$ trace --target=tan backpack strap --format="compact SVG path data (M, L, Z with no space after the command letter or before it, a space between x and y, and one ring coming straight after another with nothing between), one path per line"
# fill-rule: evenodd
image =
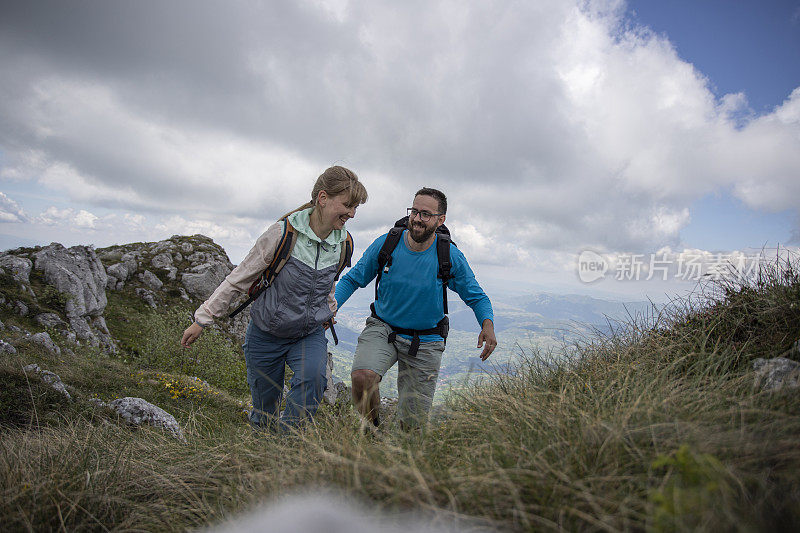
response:
M297 232L286 218L282 219L285 223L282 235L277 245L271 261L262 274L253 283L248 290L248 298L231 313L228 317L233 318L251 303L271 284L290 256L297 239Z
M342 245L339 262L335 279L338 280L345 267L350 267L354 246L354 242L349 231L348 230L346 239L342 243Z
M298 237L297 232L290 223L288 219L285 219L285 226L284 233L285 237L281 239L270 264L267 268L266 275L266 286L269 286L288 260L295 245Z

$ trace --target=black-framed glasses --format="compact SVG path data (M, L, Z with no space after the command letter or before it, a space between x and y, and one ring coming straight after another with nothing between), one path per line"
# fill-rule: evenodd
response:
M428 222L432 217L442 215L442 213L431 213L425 210L421 211L414 208L407 208L407 212L409 219L413 219L415 215L419 215L420 219L425 222Z

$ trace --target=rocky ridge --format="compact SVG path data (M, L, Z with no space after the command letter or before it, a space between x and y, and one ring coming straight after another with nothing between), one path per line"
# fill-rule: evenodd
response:
M153 309L169 305L176 297L198 305L206 299L233 268L224 250L207 237L196 235L190 237L176 236L154 243L136 243L96 249L90 246L75 246L67 248L56 242L44 247L14 249L0 253L0 305L23 317L28 317L41 327L58 332L69 344L97 346L110 355L118 348L107 327L104 314L108 302L107 292L129 289ZM223 326L233 335L243 338L244 326L240 322Z
M158 312L168 310L181 301L189 308L195 308L210 295L234 267L224 250L204 235L176 236L158 242L125 244L98 249L88 246L65 247L56 242L44 247L14 249L0 253L0 312L18 325L0 323L0 353L16 353L18 347L34 345L50 354L56 355L82 347L91 347L110 356L120 353L119 341L108 328L105 315L110 294L125 293ZM233 320L222 320L213 326L239 344L243 342L249 317L248 313L241 313ZM333 364L329 355L327 374L329 386L325 393L325 400L333 405L349 395L349 390L332 374ZM126 420L153 423L166 418L153 405L153 416L124 416ZM49 371L34 368L35 364L27 368L47 383L55 382ZM178 438L182 438L172 424L157 422L159 426L167 428ZM131 404L138 408L143 404L129 401L125 405ZM68 394L59 379L59 390Z

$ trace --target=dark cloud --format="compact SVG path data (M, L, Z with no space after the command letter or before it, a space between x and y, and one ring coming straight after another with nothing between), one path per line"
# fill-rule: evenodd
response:
M572 249L586 245L628 250L676 244L691 201L721 187L732 187L746 203L765 210L784 201L800 161L780 147L798 137L797 97L771 115L742 124L729 120L701 74L680 59L665 38L619 25L623 4L551 1L530 3L484 2L457 7L437 2L108 2L5 2L0 10L0 143L4 175L30 179L87 204L190 217L201 214L213 225L226 216L272 217L304 199L316 174L333 162L353 167L370 188L371 200L359 213L359 224L376 229L386 226L386 213L401 213L416 188L426 184L446 190L453 200L453 218L474 228L475 239L500 239L520 248Z

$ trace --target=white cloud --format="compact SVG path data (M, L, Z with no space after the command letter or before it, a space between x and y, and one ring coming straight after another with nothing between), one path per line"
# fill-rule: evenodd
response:
M192 220L188 220L180 216L173 216L160 223L155 225L155 229L160 232L183 235L202 234L210 237L218 242L223 241L238 245L252 245L260 233L256 227L254 232L241 225L241 221L231 223L227 225L222 225L212 221L196 219Z
M70 219L74 214L74 210L70 208L59 209L54 206L50 206L35 218L35 222L50 226L58 225Z
M0 121L3 156L0 180L29 181L65 196L77 204L69 223L89 230L104 222L79 208L112 207L127 213L112 231L203 232L229 246L244 247L266 223L306 200L315 177L330 163L353 167L367 185L371 198L349 225L359 242L368 242L398 219L418 188L426 184L444 190L450 199L448 222L476 261L497 262L498 253L525 262L549 253L572 254L585 247L611 251L646 251L680 244L680 231L690 221L689 205L713 191L730 190L749 207L768 211L796 210L800 204L800 88L766 116L754 116L743 93L715 98L704 75L679 57L667 38L624 22L622 1L481 2L464 5L445 1L426 4L327 0L303 3L237 4L221 11L208 4L163 4L155 13L128 6L123 27L113 9L60 11L65 23L45 37L33 23L20 41L3 40ZM119 42L98 44L100 27L124 36ZM157 224L133 217L144 214L166 217ZM163 21L157 28L143 22L154 15Z
M100 217L84 209L78 210L71 208L58 209L56 206L51 206L34 218L34 222L47 226L62 226L75 230L107 230L115 228L113 223L116 218L116 214L110 214Z
M88 228L95 229L95 224L98 219L98 217L91 213L85 210L80 210L73 219L73 223L78 227L83 228Z
M0 223L23 223L28 221L28 218L18 203L0 191Z
M130 227L134 229L142 228L146 218L142 215L138 214L125 213L123 217L124 222Z

